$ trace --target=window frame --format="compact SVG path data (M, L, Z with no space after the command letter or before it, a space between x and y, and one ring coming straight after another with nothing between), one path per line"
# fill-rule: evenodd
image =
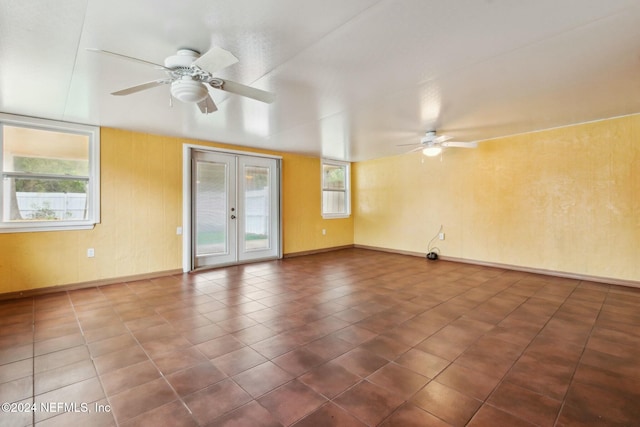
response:
M37 118L0 113L0 173L2 180L0 187L0 233L55 231L93 229L100 221L100 128L96 126L85 125ZM11 176L17 176L21 174L4 170L4 145L2 129L5 125L37 130L86 135L89 139L88 156L89 169L87 185L87 219L81 220L33 220L21 222L5 221L4 216L5 189L4 178ZM44 173L33 176L35 177L49 175Z
M323 219L330 219L349 218L351 214L351 162L327 159L322 159L320 171L321 175L321 214ZM324 167L325 165L345 167L345 189L333 189L325 186L325 180ZM338 192L344 193L345 201L345 213L325 213L324 196L325 191Z

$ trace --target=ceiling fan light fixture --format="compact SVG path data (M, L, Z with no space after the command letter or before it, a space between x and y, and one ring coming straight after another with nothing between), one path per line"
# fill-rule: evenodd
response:
M196 103L205 99L208 94L208 90L201 82L195 81L189 77L186 76L171 83L171 95L175 98L182 102L189 103Z
M438 146L431 146L424 148L422 151L423 154L430 157L434 157L438 155L442 152L442 148Z

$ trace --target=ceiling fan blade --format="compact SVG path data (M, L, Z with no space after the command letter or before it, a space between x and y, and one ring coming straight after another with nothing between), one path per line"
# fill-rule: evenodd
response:
M223 80L221 79L223 83L221 87L214 87L221 90L239 95L257 100L263 102L267 103L271 103L275 101L275 94L270 92L248 86L235 82L228 80Z
M210 95L206 95L208 96L203 100L197 103L198 106L200 110L203 114L207 114L212 113L218 110L218 109Z
M210 73L214 73L220 70L236 63L239 61L233 54L221 48L215 46L195 60L192 64Z
M443 147L448 147L467 148L476 148L477 146L477 142L464 142L448 141L443 143L442 144Z
M162 80L157 80L141 84L111 93L113 95L120 96L132 94L138 92L162 85L171 83L171 79L160 79Z
M423 145L419 143L409 143L407 144L397 144L395 145L399 147L402 146L410 146Z
M171 69L159 64L133 57L105 50L94 48L87 48L85 49L92 52L99 53L109 55L114 57L131 61L154 67L154 68L169 71L171 71Z
M452 139L452 137L447 135L439 135L434 138L433 141L435 143L441 144Z

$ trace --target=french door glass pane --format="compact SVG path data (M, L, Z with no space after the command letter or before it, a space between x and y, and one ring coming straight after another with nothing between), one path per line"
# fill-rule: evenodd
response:
M204 162L197 162L196 203L196 256L225 253L228 251L227 246L227 199L226 195L227 187L227 168L224 163Z
M246 251L269 249L270 245L270 238L269 234L270 226L270 190L269 183L270 181L269 168L257 166L247 166L244 168L245 206L244 210L245 220L244 222L245 226L244 234L245 248Z

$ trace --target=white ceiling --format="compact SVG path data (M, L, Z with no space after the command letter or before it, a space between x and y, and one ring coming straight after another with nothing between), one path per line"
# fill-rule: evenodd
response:
M294 0L63 0L0 0L0 111L10 113L200 139L356 161L403 153L408 148L395 145L417 142L425 130L436 129L461 141L478 140L640 112L640 3L636 0L341 0L308 1ZM138 64L86 51L88 47L105 49L159 63L183 46L205 52L214 44L230 51L241 60L216 75L277 93L277 101L270 105L216 91L213 95L220 111L204 116L195 105L176 103L169 108L169 89L166 85L124 97L110 96L110 92L165 76L162 72Z

